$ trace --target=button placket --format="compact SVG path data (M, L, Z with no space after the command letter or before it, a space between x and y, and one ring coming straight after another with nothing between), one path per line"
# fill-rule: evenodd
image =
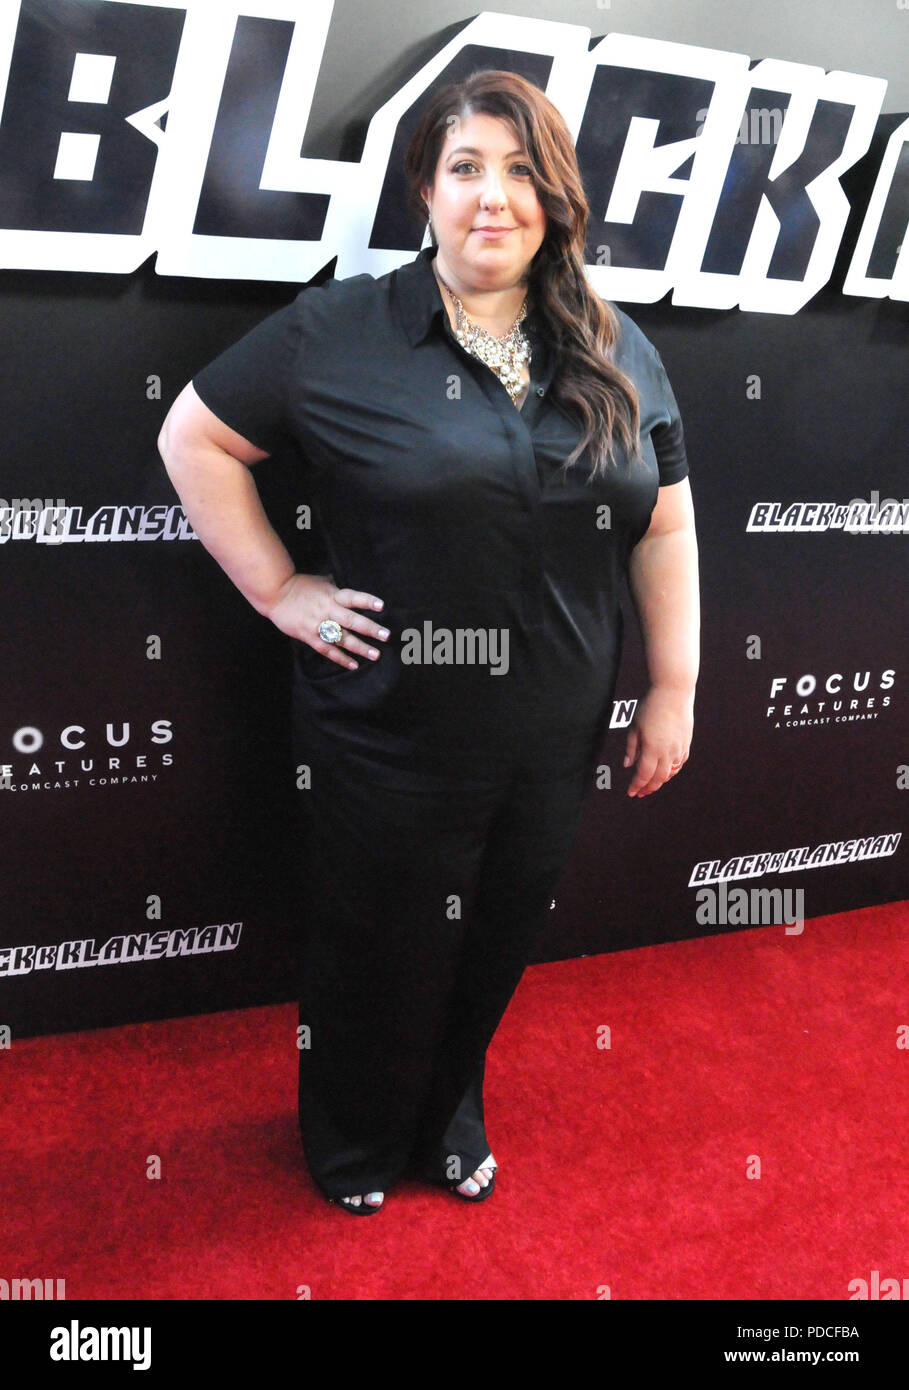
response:
M529 420L522 417L530 404L537 405L537 400L528 400L520 411L516 408L506 388L493 371L462 347L453 333L447 314L443 313L443 329L448 340L459 355L466 360L475 379L486 396L504 421L514 463L514 473L525 508L531 530L524 561L524 602L527 625L532 630L540 630L543 624L544 552L544 535L542 521L543 484L539 474Z

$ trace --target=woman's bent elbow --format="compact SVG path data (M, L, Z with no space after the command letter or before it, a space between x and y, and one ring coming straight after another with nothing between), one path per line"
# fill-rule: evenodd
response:
M180 453L178 432L173 427L167 417L157 437L157 449L169 478L176 485Z

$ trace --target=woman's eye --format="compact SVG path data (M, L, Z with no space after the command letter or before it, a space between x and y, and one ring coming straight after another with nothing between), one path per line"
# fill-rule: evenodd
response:
M460 161L460 162L452 167L452 172L457 173L466 168L476 168L472 160ZM512 172L520 171L522 176L528 176L532 175L532 170L529 165L523 164L518 164L512 167Z

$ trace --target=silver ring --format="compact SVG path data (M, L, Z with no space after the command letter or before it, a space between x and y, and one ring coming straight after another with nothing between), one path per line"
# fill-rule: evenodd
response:
M318 631L323 640L331 644L336 644L341 642L343 635L342 629L336 621L332 620L323 620L319 625Z

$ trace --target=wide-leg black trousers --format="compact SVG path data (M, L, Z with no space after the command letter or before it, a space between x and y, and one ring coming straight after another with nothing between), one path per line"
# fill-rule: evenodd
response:
M484 1124L483 1083L486 1051L541 932L576 831L593 770L589 747L575 760L547 757L544 745L530 746L526 757L442 771L389 761L312 734L308 741L311 787L299 792L301 853L298 863L302 924L298 958L300 1011L299 1124L307 1166L320 1190L329 1198L387 1189L408 1170L463 1180L491 1151Z

